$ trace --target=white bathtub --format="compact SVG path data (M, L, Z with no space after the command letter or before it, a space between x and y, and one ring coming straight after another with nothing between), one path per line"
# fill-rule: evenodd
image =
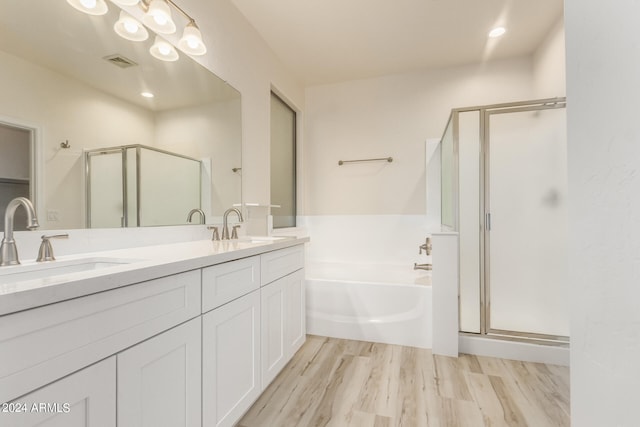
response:
M306 270L307 333L317 335L411 346L423 348L431 348L432 338L432 326L431 315L432 299L430 273L422 270L413 270L411 265L369 265L326 263L309 263Z

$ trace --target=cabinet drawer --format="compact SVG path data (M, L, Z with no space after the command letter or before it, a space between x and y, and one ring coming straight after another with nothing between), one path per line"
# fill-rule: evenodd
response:
M267 253L261 255L261 287L304 267L304 245L296 246Z
M261 268L259 255L248 258L204 268L202 271L202 313L206 312L253 291L260 287L260 272Z
M200 314L200 271L196 270L59 303L0 317L0 402L9 401L57 379L159 333Z

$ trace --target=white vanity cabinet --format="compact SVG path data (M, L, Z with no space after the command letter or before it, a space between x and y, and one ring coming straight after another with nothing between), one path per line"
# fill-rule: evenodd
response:
M117 415L118 427L201 427L201 318L196 318L149 339L117 355Z
M24 396L12 402L3 404L3 409L0 413L0 425L10 427L116 427L116 361L114 356L90 366Z
M303 247L299 246L263 254L261 261L263 286L261 291L262 341L262 389L264 390L291 358L304 342L306 334L305 320L304 263Z
M258 397L261 391L260 378L260 291L256 290L213 311L203 315L203 425L209 427L232 426Z
M203 269L203 314L202 318L203 330L202 340L203 346L203 425L209 427L232 426L251 405L260 394L260 255L210 267Z
M290 359L305 340L304 264L303 247L299 242L274 250L266 247L239 258L221 262L212 256L210 262L166 276L168 269L162 266L164 276L0 316L0 405L29 405L29 413L0 412L0 426L183 427L216 427L233 426ZM44 404L40 412L32 410L33 403Z

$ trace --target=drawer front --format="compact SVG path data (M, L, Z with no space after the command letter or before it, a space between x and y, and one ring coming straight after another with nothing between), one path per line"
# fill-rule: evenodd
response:
M247 258L205 268L202 271L202 312L204 313L251 292L260 287L260 272L261 268L259 256Z
M304 267L304 245L296 246L263 254L261 256L261 287L289 274Z
M113 354L200 314L200 270L195 270L126 287L0 317L0 402L9 401L72 372Z

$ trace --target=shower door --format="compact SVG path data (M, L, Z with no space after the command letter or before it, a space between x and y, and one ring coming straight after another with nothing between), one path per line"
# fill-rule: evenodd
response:
M484 137L483 158L484 196L482 201L484 214L483 250L484 254L484 333L492 334L565 341L569 335L567 260L567 166L566 143L566 110L563 104L548 103L543 105L493 109L486 110L484 116Z

